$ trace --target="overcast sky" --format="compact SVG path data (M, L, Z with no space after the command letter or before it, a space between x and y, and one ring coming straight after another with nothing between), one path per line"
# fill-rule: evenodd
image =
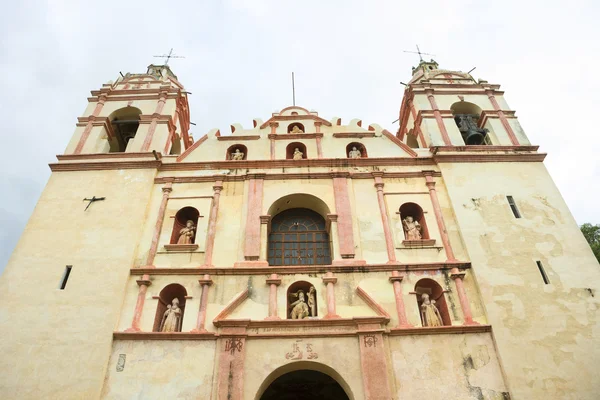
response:
M531 142L549 154L545 163L579 223L600 223L598 176L600 172L597 154L600 143L597 118L600 108L600 79L596 69L600 60L600 1L416 1L244 0L171 2L105 0L101 1L18 1L5 3L0 18L0 63L1 79L0 116L3 121L0 164L0 271L5 266L50 174L48 163L64 150L86 105L88 93L124 72L145 72L147 65L159 60L151 56L167 52L172 47L185 58L171 61L172 69L189 91L194 136L198 138L215 126L225 133L234 121L250 127L255 116L266 120L272 112L291 104L290 72L295 70L297 104L317 111L324 117L361 118L366 125L375 122L394 132L403 89L399 82L408 81L419 57L401 50L413 50L418 42L422 51L433 53L441 68L467 71L476 66L473 76L500 84Z

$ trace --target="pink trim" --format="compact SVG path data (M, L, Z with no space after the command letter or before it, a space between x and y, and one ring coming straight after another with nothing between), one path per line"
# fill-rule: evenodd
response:
M219 314L214 318L213 323L214 325L219 326L219 323L223 320L235 310L238 306L244 302L244 300L248 298L250 290L246 289L231 300Z
M418 156L416 152L411 148L407 145L399 140L396 136L393 135L388 131L384 129L381 133L405 151L412 157L416 157Z
M404 304L401 283L404 277L397 271L392 271L392 276L388 279L393 283L393 287L399 324L398 327L403 328L412 327L407 318Z
M456 288L464 318L464 325L476 325L477 323L473 321L472 314L470 306L466 293L463 282L464 273L459 273L456 267L451 275L454 280Z
M518 140L507 119L496 100L493 92L489 91L485 93L487 93L490 100L494 108L498 112L498 116L510 139L512 144L516 146L519 145Z
M384 345L383 335L380 333L370 333L366 334L360 334L358 338L359 342L361 367L361 373L363 381L365 399L392 399L393 397L391 392L388 378L389 374Z
M365 291L361 288L357 286L356 291L357 295L374 311L378 314L377 315L385 317L389 319L391 317L384 308L379 304Z
M324 283L326 283L327 287L327 311L328 309L327 315L323 318L328 319L333 319L342 318L336 314L336 308L335 297L334 284L338 279L333 276L332 272L327 272L324 278L322 278Z
M139 288L138 297L137 299L131 326L124 332L139 332L140 328L139 326L144 306L147 289L151 284L150 277L148 274L144 274L141 279L137 281Z
M177 157L177 162L181 162L182 161L192 152L205 141L208 139L208 135L206 134L203 136L191 146L186 149L187 150Z
M279 320L278 314L277 299L277 286L281 284L281 280L277 274L271 274L270 278L266 282L270 285L269 304L269 315L265 320Z
M317 155L319 159L322 159L323 157L322 144L322 136L317 135L316 137Z
M169 195L172 190L172 185L170 182L165 184L163 188L162 187L163 194L154 230L150 249L148 253L146 264L147 267L153 267L154 258L155 258L158 246L158 243L164 220L166 208L169 197Z
M261 242L260 227L260 217L262 214L262 209L264 174L256 174L249 180L248 189L248 202L245 235L245 240L244 257L246 261L258 261L260 257L260 246Z
M442 213L437 194L435 187L435 182L431 175L426 175L426 186L428 187L432 204L433 206L436 219L447 258L447 261L450 262L456 261L453 252L449 239L446 228L443 218Z
M388 214L387 207L385 203L383 191L384 184L382 179L383 171L378 174L374 174L375 185L377 193L377 197L380 211L386 244L387 253L389 262L396 262L396 258L394 245L392 235L389 224Z
M199 333L206 332L205 325L207 304L208 300L208 293L210 285L214 282L210 279L210 275L205 274L203 278L199 282L202 287L202 292L197 322L196 328L190 332Z
M217 352L219 352L219 364L217 376L217 398L231 400L243 400L243 392L245 349L245 337L224 337L218 341Z
M80 154L88 138L90 133L93 126L93 122L95 118L91 118L90 118L83 133L82 134L76 148L72 154ZM92 117L98 116L104 105L106 100L106 96L101 96L98 101L92 114Z
M430 90L427 94L431 106L434 111L434 114L438 127L439 128L445 145L451 145L451 142L443 121L439 110L434 97Z
M218 216L220 195L221 191L223 188L223 181L218 180L213 187L214 193L208 224L206 241L204 267L213 267L212 262L213 253L214 249L214 244L216 233L216 225Z
M355 254L351 209L347 185L347 180L346 176L338 177L334 175L333 180L333 184L336 208L336 212L338 216L338 220L337 224L339 245L339 251L342 258L354 258Z

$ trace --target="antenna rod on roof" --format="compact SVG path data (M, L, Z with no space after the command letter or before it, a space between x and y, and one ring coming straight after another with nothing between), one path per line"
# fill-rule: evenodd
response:
M295 85L294 72L292 72L292 81L293 97L293 106L295 106Z
M467 72L467 74L469 74L474 70L477 68L475 67L472 68L472 69Z

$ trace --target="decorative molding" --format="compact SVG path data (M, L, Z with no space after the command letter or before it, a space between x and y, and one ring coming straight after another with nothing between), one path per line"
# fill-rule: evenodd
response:
M214 325L219 326L220 321L224 319L234 311L241 303L248 298L250 290L246 289L233 298L227 306L214 318L213 323ZM212 269L209 271L213 271ZM210 272L206 272L207 274Z
M60 161L77 161L97 159L105 159L109 160L116 159L128 159L132 158L139 159L147 158L148 159L155 160L154 156L152 152L118 152L114 153L101 153L79 154L72 154L56 155L56 158ZM163 155L159 152L157 152L159 157Z
M543 162L547 154L545 153L515 153L513 154L438 154L434 156L435 163L445 163L449 162L462 163L473 163L496 162Z
M370 131L367 131L363 132L341 132L333 133L333 137L338 138L372 138L376 137L376 136L375 132Z
M473 145L471 146L436 146L430 147L430 151L435 154L439 154L441 152L484 152L486 153L507 151L520 153L521 152L534 152L538 150L540 146L534 145L521 145L517 146L509 145Z
M423 239L419 240L403 240L402 242L403 246L407 247L408 248L414 248L431 247L435 245L435 239Z
M237 136L233 135L229 135L227 136L218 136L217 139L219 141L236 141L253 140L257 140L261 138L261 136L259 135L239 135Z
M415 158L419 156L418 155L414 150L404 143L400 141L397 137L393 135L388 131L384 129L382 132L382 134L409 154L410 156Z
M216 340L218 335L214 332L205 331L205 332L194 333L186 332L113 332L113 338L117 340Z
M387 318L386 324L389 322L390 316L385 309L370 296L361 288L357 286L356 291L357 295L378 315Z
M198 249L199 245L197 244L165 244L164 247L168 252L172 252L176 251L181 252L192 252Z
M278 140L291 140L312 139L321 138L323 137L323 133L289 133L285 134L269 134L268 137L269 139Z
M177 157L176 161L179 162L183 161L185 158L199 146L208 139L208 135L206 134L203 136L184 151L182 154Z
M161 161L151 160L143 161L129 161L95 162L69 163L50 163L49 166L52 172L67 171L83 171L106 170L135 169L157 169L161 166Z
M260 130L266 128L271 122L284 121L308 120L320 122L326 126L331 126L330 122L322 118L315 115L310 114L308 115L297 115L283 116L281 115L273 116L270 118L260 126Z
M444 334L455 334L478 333L482 333L491 332L491 325L457 325L455 326L425 327L395 328L390 328L389 333L390 336L419 335Z

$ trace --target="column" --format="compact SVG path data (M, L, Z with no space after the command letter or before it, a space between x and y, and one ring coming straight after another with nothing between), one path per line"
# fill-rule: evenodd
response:
M153 262L157 252L159 239L163 224L165 215L166 208L170 192L172 191L172 182L167 182L162 189L163 194L157 218L153 235L150 249L148 255L145 268L154 268Z
M358 335L361 365L361 373L363 381L364 391L364 399L382 400L393 398L390 388L389 379L389 372L381 326L370 324L363 327L359 324L359 335Z
M100 113L105 103L107 98L106 94L99 95L98 101L92 114L89 119L77 145L73 153L74 154L80 154L90 134L93 127L93 122Z
M454 280L456 288L464 318L464 325L477 325L477 322L473 321L472 314L469 302L466 293L463 280L465 275L465 272L459 272L458 268L453 268L451 271L451 278Z
M430 174L425 175L426 181L426 185L429 190L431 201L433 206L436 219L447 258L447 262L452 262L456 261L453 252L449 239L446 228L443 218L442 213L437 194L435 187L435 182L430 172Z
M146 295L148 287L151 285L150 277L148 274L144 274L141 279L136 281L139 287L138 297L137 299L133 317L131 327L125 330L125 332L139 332L140 330L139 324L141 319L142 314Z
M433 94L433 92L431 89L426 91L431 107L434 112L434 116L436 120L437 124L442 136L445 146L451 146L452 144L442 118L438 107Z
M412 326L408 321L406 315L401 284L404 276L399 273L399 271L392 271L392 276L388 279L393 285L394 294L396 303L397 313L399 322L398 327L401 328L407 328Z
M336 314L335 293L334 288L334 284L337 283L337 278L333 276L332 272L327 272L325 276L322 278L323 282L328 286L326 286L327 304L327 314L323 319L329 319L342 318Z
M394 245L391 231L389 221L387 207L385 203L383 189L384 185L382 177L383 177L383 172L373 172L377 194L378 201L380 213L382 221L388 256L388 263L397 263Z
M149 151L149 150L158 121L164 107L168 93L168 88L160 91L159 95L159 99L155 110L152 116L152 120L149 128L143 143L140 151L143 152Z
M337 221L338 217L337 214L327 214L327 222L329 226L329 231L331 247L331 258L333 264L333 260L339 260L341 257L339 251L339 246L337 241L334 239L338 237Z
M265 174L249 174L248 194L247 205L247 214L245 231L244 262L235 263L235 266L269 266L266 261L260 260L261 244L261 222L260 218L262 210L263 190L264 178Z
M322 136L323 136L320 129L323 122L317 121L314 123L316 130L316 136L317 154L319 159L323 159L322 144Z
M340 255L344 259L353 259L355 255L351 209L347 183L347 173L332 173L334 191L336 210L338 216L337 225Z
M271 217L270 215L261 215L260 218L261 227L260 230L260 254L259 261L267 261L268 257L268 230L269 224Z
M271 274L270 278L266 280L266 283L270 285L269 304L269 316L264 320L280 320L280 317L278 317L277 296L277 287L281 284L281 280L277 274Z
M212 204L209 219L207 231L206 243L205 250L205 258L203 267L213 267L212 261L216 231L216 226L218 215L219 206L220 194L223 188L223 181L215 181L215 185L213 187L214 192Z
M486 91L486 93L495 110L498 114L498 116L510 139L511 143L516 146L520 145L519 144L518 140L507 119L505 115L501 109L494 95L493 91Z
M224 336L223 333L221 337L217 342L217 350L219 361L217 375L217 392L216 399L239 400L243 400L244 369L245 351L245 336Z
M193 333L202 333L207 332L205 328L206 313L208 298L208 294L209 288L213 282L210 278L211 275L205 274L203 278L198 281L202 288L202 291L200 303L198 315L196 328L191 331Z
M270 122L269 125L271 128L271 133L269 134L270 144L270 159L272 160L276 159L275 150L275 146L276 128L280 125L276 122Z

